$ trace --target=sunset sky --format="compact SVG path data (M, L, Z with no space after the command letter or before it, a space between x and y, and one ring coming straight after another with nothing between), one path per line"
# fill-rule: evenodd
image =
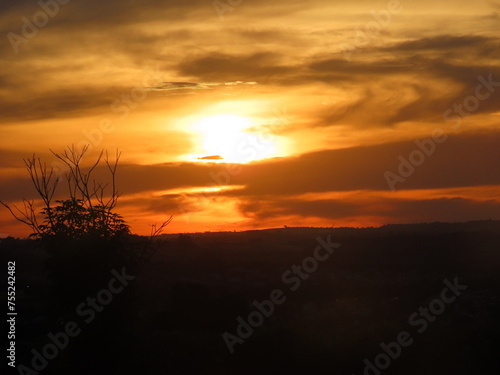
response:
M123 0L117 1L75 0L45 1L7 0L1 3L0 137L0 199L9 203L36 198L22 160L35 153L50 164L55 160L48 149L60 152L68 145L90 145L89 162L103 149L123 151L118 173L119 190L124 193L116 210L126 218L135 233L148 234L150 224L174 217L168 232L239 230L289 226L373 226L391 223L500 219L500 0L406 0L374 1L298 0L276 1L250 0ZM26 236L30 232L0 207L0 235Z

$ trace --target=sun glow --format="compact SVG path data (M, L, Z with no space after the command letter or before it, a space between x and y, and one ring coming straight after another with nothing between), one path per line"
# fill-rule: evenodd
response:
M266 132L258 130L249 118L245 117L228 114L220 114L207 117L198 122L195 127L196 131L201 137L201 146L203 153L197 156L197 160L239 163L245 163L271 157L276 155L276 146L271 135Z

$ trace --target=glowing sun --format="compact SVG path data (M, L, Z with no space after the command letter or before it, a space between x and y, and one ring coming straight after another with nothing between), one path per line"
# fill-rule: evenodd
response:
M251 120L245 117L227 114L221 114L204 118L196 124L196 131L201 138L201 147L204 151L202 157L197 158L206 161L216 161L236 163L245 163L274 156L276 153L276 147L270 135L259 130L254 127Z

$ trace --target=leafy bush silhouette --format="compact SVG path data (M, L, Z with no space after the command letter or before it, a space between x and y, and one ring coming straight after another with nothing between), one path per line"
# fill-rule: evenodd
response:
M72 198L65 200L59 200L55 202L60 204L54 208L51 216L46 208L42 209L42 213L45 217L43 225L38 226L42 233L35 233L35 236L39 236L42 238L52 236L59 236L73 238L77 239L86 236L95 236L101 238L108 238L129 233L129 227L123 219L121 215L110 212L102 205L98 205L93 207L85 207L83 199ZM53 221L49 220L50 216Z

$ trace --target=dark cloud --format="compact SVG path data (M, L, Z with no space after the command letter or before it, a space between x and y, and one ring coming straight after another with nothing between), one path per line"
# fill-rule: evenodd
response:
M213 155L211 156L200 157L197 159L202 160L221 160L224 158L219 155Z
M235 81L233 82L202 82L198 83L192 82L163 82L157 86L147 88L147 90L167 93L167 95L190 95L194 94L197 90L232 90L241 88L241 87L257 85L257 82L251 82Z
M389 144L324 151L306 154L295 158L280 159L264 163L252 164L244 166L243 172L232 179L231 183L246 186L245 192L257 195L295 195L310 192L345 191L354 190L388 190L388 185L383 173L387 171L397 173L399 163L398 158L401 154L406 160L417 147L414 142L399 142ZM500 140L500 133L486 133L451 136L444 143L437 145L434 153L425 160L405 182L396 185L397 190L439 188L466 186L493 185L500 184L500 175L494 166L500 162L500 155L497 151Z
M382 125L394 125L407 121L442 122L443 112L456 102L460 103L467 97L475 94L475 89L480 82L478 78L493 75L496 81L500 81L500 69L495 62L499 58L500 43L498 38L475 35L462 36L448 35L437 36L411 40L387 46L376 46L363 50L364 58L350 61L345 60L340 53L325 58L320 56L309 62L307 74L301 78L302 71L296 76L297 82L309 82L318 81L346 91L353 99L345 104L332 106L319 113L316 122L316 126L329 126L348 123L354 124L358 127L374 127ZM498 100L499 90L495 91L489 100L483 101L475 114L495 112L499 110Z
M348 103L330 108L319 114L317 126L330 126L345 122L367 127L385 125L394 125L407 121L443 122L443 113L455 103L460 104L468 97L475 94L476 87L482 83L480 76L487 80L492 76L495 82L500 82L500 68L496 66L466 65L455 65L443 60L432 60L417 56L400 63L389 62L374 64L353 62L349 63L336 59L328 60L312 64L312 68L319 73L316 78L330 84L339 83L350 88L356 99ZM473 114L493 113L499 111L498 99L500 95L500 90L496 89L489 98L480 102L479 106Z
M5 100L0 103L0 119L4 121L16 121L46 119L69 117L77 115L90 110L94 110L100 107L109 106L116 99L120 97L124 90L119 88L106 88L102 89L93 87L81 87L77 91L65 89L55 91L43 92L35 92L30 95L26 92L24 97L13 96Z
M278 54L269 52L259 52L248 55L233 55L222 53L212 53L204 56L187 58L179 64L178 69L179 73L183 75L195 77L202 80L219 80L232 81L239 80L256 81L260 83L266 83L292 71L292 68L284 66L280 62L281 58Z
M245 38L260 44L264 44L268 43L272 44L279 40L284 40L282 41L290 40L290 32L286 32L285 30L274 28L276 29L271 29L267 28L265 29L261 29L248 27L243 29L233 29L232 32L236 33Z
M500 219L500 202L489 200L483 201L461 198L415 199L416 200L379 197L375 200L364 199L321 200L323 199L305 201L297 199L284 199L276 198L272 200L252 201L243 202L239 207L243 215L257 221L263 221L274 218L286 217L319 218L330 220L345 220L362 219L368 217L376 218L382 222L389 223L411 223L441 221L450 222L487 219Z
M371 62L350 62L346 60L337 58L333 58L325 60L313 62L309 66L310 69L323 75L317 78L322 78L328 81L347 81L351 82L355 80L364 82L366 83L367 76L371 77L383 75L392 75L413 70L413 63L409 62L403 62L395 60L391 60Z
M430 72L436 79L441 81L441 88L439 85L433 86L432 81L428 81L422 84L416 84L413 86L417 89L418 97L414 101L399 108L396 114L388 118L387 122L393 124L405 121L425 120L435 122L442 122L444 112L456 103L462 105L465 99L471 96L476 96L476 89L478 85L482 85L483 79L488 81L491 76L495 82L500 82L500 68L491 66L459 66L439 61L433 61L428 63L428 69L427 76ZM497 88L487 100L481 100L477 109L470 114L473 115L497 112L500 108L498 104L498 98L500 98L500 90ZM446 86L447 82L462 86L456 90L452 85ZM439 90L432 89L437 86Z
M394 45L382 48L383 50L397 52L409 51L414 52L425 52L428 50L437 50L441 53L446 53L448 50L482 46L492 42L497 44L497 39L495 38L477 35L465 35L461 36L447 35L436 35L436 36L402 42Z
M193 28L183 23L153 35L124 21L110 24L115 30L107 35L100 29L77 28L55 33L51 25L25 47L19 55L13 55L11 46L5 45L6 56L0 81L8 91L18 94L3 96L0 108L3 118L10 121L69 116L99 107L116 98L119 88L115 81L102 80L104 72L100 71L82 81L77 78L80 71L90 72L88 63L76 58L72 61L41 67L34 64L39 59L67 58L67 54L97 56L109 64L114 58L137 70L143 69L145 62L158 61L166 78L180 76L194 80L186 82L169 81L152 88L167 95L186 95L218 88L230 89L229 82L238 83L242 90L248 82L258 82L263 89L268 85L284 87L321 84L326 95L331 89L342 89L352 98L350 102L332 106L316 114L316 126L329 126L346 123L361 127L394 125L406 121L421 121L440 122L445 110L457 100L465 98L473 93L479 76L500 76L500 68L493 63L500 57L499 39L480 35L441 35L405 41L387 46L374 46L363 50L364 59L345 61L340 54L319 54L295 60L271 47L249 47L247 53L233 53L224 45L209 43L211 52L202 52L198 49L183 49L179 55L169 55L164 44L184 46L184 41L198 38ZM232 26L233 43L240 38L263 38L270 44L279 44L283 37L283 29L252 29L247 26L237 30ZM156 15L143 15L135 2L127 2L115 12L127 14L129 22L141 16L153 19L169 7L168 2L163 4ZM496 97L482 103L476 114L496 112L499 108ZM176 2L173 7L193 10L202 3L192 2L191 7ZM95 9L112 14L113 5L96 5ZM84 5L78 4L68 14L76 13ZM61 88L55 91L48 86L56 82ZM123 81L123 87L133 87L134 82ZM69 15L62 13L56 18L66 19ZM93 10L88 10L90 20L94 19ZM75 79L60 80L62 76ZM134 8L139 15L133 13Z
M401 155L406 161L413 151L418 149L414 142L408 141L380 145L314 152L295 157L269 160L242 165L235 165L220 163L171 163L152 165L121 165L118 174L118 184L125 194L130 194L177 189L188 189L194 187L209 187L227 185L242 186L242 190L224 191L216 194L229 197L251 197L257 201L264 196L291 196L314 192L335 192L355 190L372 190L389 191L389 186L384 173L388 171L397 175L400 162L397 158ZM497 167L500 163L500 154L498 150L500 143L500 133L474 133L450 136L444 143L436 145L434 153L426 158L405 181L395 185L396 190L431 189L493 185L500 185L500 174ZM21 198L18 186L29 186L29 182L27 178L13 181L4 180L0 182L0 190L7 201ZM106 177L106 168L97 171L97 179Z
M25 151L0 148L0 152L1 168L10 168L15 169L24 168L25 165L23 160L31 158L34 154L28 150ZM53 157L49 150L48 151L36 154L43 160L49 160Z

